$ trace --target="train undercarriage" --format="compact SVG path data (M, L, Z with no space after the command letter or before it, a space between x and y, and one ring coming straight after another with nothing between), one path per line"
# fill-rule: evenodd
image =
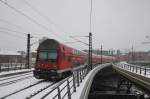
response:
M34 77L38 79L45 79L55 81L63 79L71 75L72 73L72 71L59 72L55 70L48 70L50 71L44 70L34 70L33 73Z

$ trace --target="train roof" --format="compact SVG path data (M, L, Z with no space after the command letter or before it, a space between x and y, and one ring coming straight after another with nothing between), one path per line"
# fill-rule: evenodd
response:
M73 53L80 54L82 54L87 55L88 53L84 51L78 50L74 48L69 47L66 45L62 43L61 43L58 41L54 39L47 39L43 40L41 43L40 41L39 49L57 49L62 46L73 49ZM116 57L102 55L103 58L114 58ZM91 54L95 57L100 57L100 55L95 54ZM51 45L49 46L46 45Z
M40 41L39 48L40 49L58 49L60 45L60 44L57 40L51 39L47 39L43 40L41 43Z
M51 48L52 50L52 48L57 49L57 48L62 46L73 49L73 50L78 51L83 53L87 53L86 52L72 48L73 47L68 47L68 46L62 43L61 43L58 41L54 39L47 39L43 40L41 43L40 41L39 48L40 49L47 49ZM46 46L49 45L51 46Z

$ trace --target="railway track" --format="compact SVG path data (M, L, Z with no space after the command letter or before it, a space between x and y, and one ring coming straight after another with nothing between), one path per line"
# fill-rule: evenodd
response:
M50 90L54 88L53 87L62 82L64 80L62 80L58 82L52 82L45 80L40 80L39 82L39 80L31 84L30 82L28 85L27 85L21 88L17 87L20 89L13 90L9 92L6 92L8 93L2 95L1 93L0 99L13 99L18 97L19 99L19 97L22 98L20 97L24 98L29 99L38 97L44 93L50 89ZM0 88L3 89L2 85L3 86L5 86L4 88L9 88L9 85L8 87L6 86L11 84L19 81L23 79L26 79L25 82L30 81L28 78L27 80L28 77L21 78L22 77L18 76L16 77L21 77L18 79L16 79L12 81L3 83L0 84ZM16 83L15 86L17 85L19 86L21 82L20 83ZM26 76L30 76L28 75L30 74L26 75ZM6 80L9 78L4 79ZM13 78L15 78L14 76ZM32 78L31 79L32 81ZM34 79L33 80L34 82Z
M13 80L5 82L0 84L0 87L6 86L11 84L16 83L23 80L33 77L34 76L29 76L25 77Z
M48 85L46 87L42 88L39 90L30 95L28 97L26 97L26 99L32 99L33 98L33 99L35 98L36 99L36 98L39 98L39 96L40 96L40 99L43 99L46 98L49 95L49 93L51 93L52 90L55 89L56 86L58 86L59 84L62 84L65 80L68 79L69 77L66 78L61 80L61 81L56 82L52 83L52 84ZM50 89L50 92L48 88L52 88ZM42 93L41 95L38 94ZM53 86L53 85L55 85ZM37 95L37 96L36 95ZM39 96L38 95L39 95ZM34 97L35 96L35 97ZM42 97L41 96L42 96Z
M14 90L13 90L2 95L1 93L0 98L1 99L14 99L19 98L30 99L35 98L35 99L42 96L43 97L45 97L45 93L49 92L49 90L51 90L56 86L64 81L66 79L64 79L60 81L55 82L51 82L47 80L40 80L36 81L36 80L37 79L33 79L33 81L27 85L21 88L19 87ZM20 84L18 82L15 86L18 84L18 86L22 83L20 81ZM26 81L27 82L31 80L29 79L28 79L24 81ZM32 83L34 80L37 82ZM0 88L3 89L3 87ZM27 84L26 82L25 84ZM32 78L31 79L32 81ZM7 86L6 87L7 89Z
M26 97L26 99L30 99L38 94L43 91L49 88L56 83L52 83L46 86L47 87L42 88L39 90L30 95Z
M5 77L1 79L0 80L1 81L9 80L10 79L17 78L23 76L32 74L32 72L28 73L27 73L14 76L10 77Z
M43 81L38 81L38 82L25 87L16 91L6 95L2 97L0 97L0 99L4 99L13 95L20 92L30 88L39 84L45 81L46 80L41 80Z

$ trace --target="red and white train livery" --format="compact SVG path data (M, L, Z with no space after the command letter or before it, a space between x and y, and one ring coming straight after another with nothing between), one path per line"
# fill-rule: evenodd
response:
M73 48L67 46L61 43L56 40L52 39L47 39L45 40L39 44L38 51L37 49L37 54L35 68L34 72L33 72L35 77L37 78L48 79L56 79L65 77L67 75L72 73L72 69L73 69L84 64L88 62L88 57L86 52L80 51ZM100 63L101 57L101 56L93 54L92 57L92 63L95 64ZM102 56L103 63L112 62L112 61L114 58L115 57L107 56Z

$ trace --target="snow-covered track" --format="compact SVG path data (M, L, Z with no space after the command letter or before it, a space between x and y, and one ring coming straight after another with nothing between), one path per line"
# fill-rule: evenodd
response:
M52 83L46 86L47 87L42 88L34 93L27 97L25 98L28 99L29 99L33 97L43 91L49 88L56 83Z
M22 70L15 70L11 71L3 72L0 73L0 78L3 78L13 76L19 75L27 73L29 73L33 72L33 69L24 69Z
M21 74L13 76L8 77L4 77L1 79L0 80L0 81L4 81L10 79L8 80L16 78L23 76L32 74L32 72L28 72L30 73Z
M0 84L0 87L6 86L11 84L16 83L23 80L33 77L34 76L28 76L26 77L25 77L17 79L11 81L5 82Z
M40 81L36 83L35 83L23 88L11 93L2 97L0 97L0 99L3 99L13 95L20 92L30 88L41 83L45 81L46 80L41 80L43 81Z

